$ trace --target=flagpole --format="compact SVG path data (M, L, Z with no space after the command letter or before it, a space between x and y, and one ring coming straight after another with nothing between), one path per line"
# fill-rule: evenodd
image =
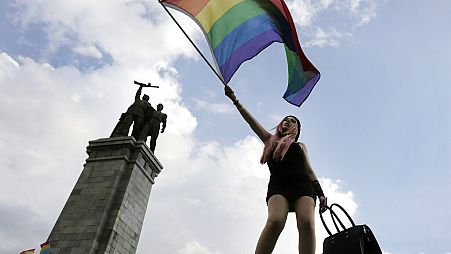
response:
M227 85L223 79L213 67L210 63L202 53L192 40L187 34L181 26L169 11L163 3L163 1L159 0L159 2L166 11L168 14L177 25L184 34L194 47L201 56L206 63L207 63L210 68L216 75L223 84L224 86L228 86Z

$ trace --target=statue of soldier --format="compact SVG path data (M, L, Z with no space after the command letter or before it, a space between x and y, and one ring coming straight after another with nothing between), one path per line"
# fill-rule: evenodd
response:
M157 105L157 111L153 111L148 113L150 114L146 116L146 118L144 126L139 136L138 137L139 140L144 140L145 143L147 140L148 135L152 138L150 140L150 144L149 148L153 153L155 151L156 141L160 131L160 124L162 123L161 133L163 133L166 127L167 114L162 113L163 106L161 103Z
M135 102L127 109L126 113L122 114L118 122L111 135L111 137L128 136L129 130L132 123L133 125L132 135L137 141L144 126L145 120L145 115L151 115L155 110L149 102L149 95L144 94L140 100L140 97L144 84L134 82L140 85L140 86L136 93L135 98Z

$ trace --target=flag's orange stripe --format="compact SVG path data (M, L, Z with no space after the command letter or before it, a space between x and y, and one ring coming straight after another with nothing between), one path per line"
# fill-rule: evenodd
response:
M209 1L210 0L194 0L196 1L190 0L180 0L176 5L188 12L193 16L196 16L205 6Z

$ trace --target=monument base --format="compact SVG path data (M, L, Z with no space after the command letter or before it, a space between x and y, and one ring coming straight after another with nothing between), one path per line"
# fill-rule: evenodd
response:
M161 171L163 167L143 141L137 141L132 137L117 137L90 141L87 150L89 156L82 172L59 217L48 239L50 246L51 254L95 254L112 253L122 254L135 253L137 246L152 186L155 178Z

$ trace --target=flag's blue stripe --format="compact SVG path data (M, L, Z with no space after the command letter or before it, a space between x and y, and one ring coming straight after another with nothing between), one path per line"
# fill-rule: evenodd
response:
M224 39L213 51L217 61L218 65L221 66L229 59L235 50L239 48L247 42L253 38L261 34L271 30L275 30L275 26L273 20L266 14L262 14L250 19L243 23L226 36Z
M249 60L255 56L267 47L274 42L282 42L280 35L273 30L266 31L268 32L260 34L247 42L233 52L231 56L224 64L220 66L220 70L223 75L225 82L228 83L233 75L243 62Z

